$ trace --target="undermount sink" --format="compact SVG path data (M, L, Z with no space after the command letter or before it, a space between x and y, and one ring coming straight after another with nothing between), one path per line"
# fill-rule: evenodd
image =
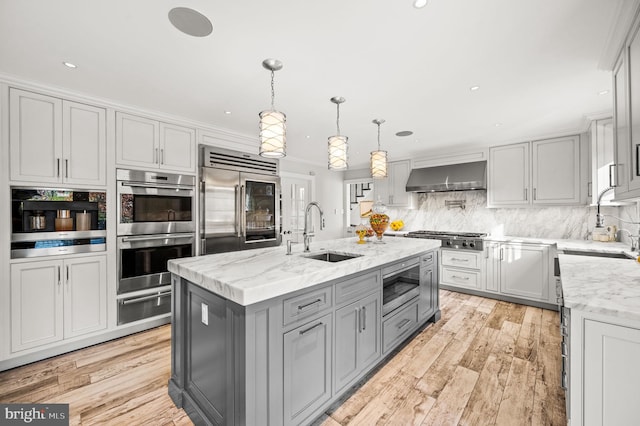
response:
M563 254L574 255L588 256L597 257L611 258L622 259L635 259L631 257L624 253L617 252L597 252L589 251L567 250L563 250Z
M358 254L340 253L332 251L323 251L323 252L307 255L302 256L311 259L319 260L329 262L338 262L355 258L362 256L363 255Z

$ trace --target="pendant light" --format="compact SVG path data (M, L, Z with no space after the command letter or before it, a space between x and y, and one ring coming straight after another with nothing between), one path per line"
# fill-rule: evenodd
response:
M371 174L373 178L387 178L387 151L380 150L380 125L386 121L383 119L374 119L372 122L378 126L378 151L371 151Z
M286 117L284 113L275 110L274 105L275 94L274 87L274 72L283 68L283 63L276 59L265 59L262 63L263 67L271 72L271 109L263 111L259 113L260 121L259 125L260 131L260 148L259 152L260 156L272 158L283 158L286 154Z
M342 170L347 168L348 164L348 137L340 135L339 118L340 117L339 112L340 105L346 101L343 97L334 97L330 99L337 107L337 118L336 122L337 126L337 135L328 137L328 169L333 170Z

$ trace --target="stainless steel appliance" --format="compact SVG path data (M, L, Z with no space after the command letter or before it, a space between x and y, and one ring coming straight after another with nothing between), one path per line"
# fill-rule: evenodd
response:
M117 209L118 222L117 227L117 235L133 235L195 232L194 210L195 200L195 176L119 169L116 171L118 204Z
M482 251L484 247L483 238L488 234L484 233L450 232L437 231L420 230L407 233L406 237L411 238L440 239L442 243L442 248L447 248L463 250L467 250Z
M178 233L176 234L163 234L117 237L118 251L118 284L117 289L119 294L143 290L161 286L170 285L170 274L167 269L167 260L193 256L194 250L195 237L193 233Z
M406 304L409 301L420 296L420 263L418 259L413 260L392 265L383 269L382 273L383 283L383 301L382 314L385 316Z
M151 317L170 313L171 307L171 295L170 274L167 269L167 260L193 256L195 245L195 235L190 232L180 234L170 234L131 236L118 237L117 241L118 249L118 284L117 288L118 300L118 325Z
M258 156L225 149L203 146L201 150L201 196L200 200L201 222L201 254L208 254L274 246L281 244L281 206L279 168L279 160L263 158Z
M117 245L118 250L117 263L118 278L117 289L117 297L118 305L117 318L118 325L161 315L169 315L171 308L171 297L170 274L167 269L167 260L193 256L195 251L195 177L186 175L119 169L116 171L118 204Z

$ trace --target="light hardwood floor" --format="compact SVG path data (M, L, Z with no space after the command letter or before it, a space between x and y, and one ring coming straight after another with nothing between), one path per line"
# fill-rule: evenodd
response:
M388 362L371 375L370 379L317 422L324 426L389 424L396 425L566 425L563 393L560 387L560 339L556 312L441 290L442 319L421 332ZM145 332L0 373L0 402L70 403L71 424L187 425L192 424L184 411L176 408L166 393L170 370L170 326L163 326Z

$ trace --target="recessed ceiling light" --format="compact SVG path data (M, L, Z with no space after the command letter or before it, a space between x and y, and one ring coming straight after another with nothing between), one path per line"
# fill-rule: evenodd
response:
M225 115L229 115L233 113L232 112L227 110L225 111L224 112Z
M412 135L414 133L411 131L406 130L408 131L400 131L396 133L396 136L403 137Z
M609 93L609 90L603 90L598 93L600 95L605 95Z
M70 62L64 61L62 62L66 67L74 69L78 66Z
M469 88L471 89L469 90L473 91L477 91L480 87L481 86L473 86Z
M414 8L421 8L425 7L428 3L429 0L414 0L413 5Z
M500 127L504 124L500 123L495 123L494 126L496 127Z
M170 21L177 29L186 34L196 37L205 37L212 33L213 27L211 22L207 17L193 9L182 7L177 7L170 10L168 14L168 17Z
M312 137L309 135L304 136L307 138L305 139L309 139Z

